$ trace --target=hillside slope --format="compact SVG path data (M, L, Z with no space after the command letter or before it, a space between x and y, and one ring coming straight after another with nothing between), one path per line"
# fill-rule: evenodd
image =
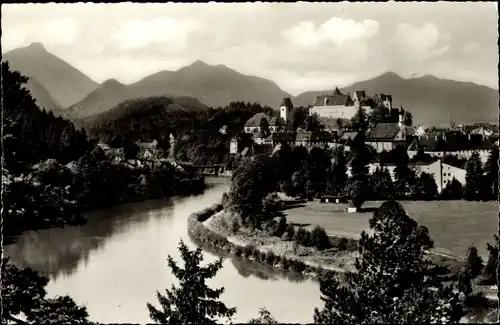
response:
M80 71L63 60L47 51L41 43L33 43L26 47L14 49L4 54L2 61L9 61L11 69L20 71L23 75L34 78L38 83L42 84L54 99L64 108L68 107L73 104L79 101L96 88L98 84Z
M25 83L25 88L29 90L36 103L38 107L45 109L47 111L56 111L61 110L62 106L57 102L43 85L38 82L35 78L32 77L28 79L27 85Z
M368 95L373 95L377 93L392 94L393 104L396 108L402 106L412 112L415 122L425 125L436 125L449 123L450 117L457 123L492 122L498 122L498 90L468 82L460 82L442 79L428 75L419 78L407 79L402 78L394 73L390 72L369 80L358 82L350 86L340 89L344 93L351 93L355 90L365 89ZM307 106L313 102L316 96L333 92L332 90L312 91L299 94L294 101L294 105L300 105Z

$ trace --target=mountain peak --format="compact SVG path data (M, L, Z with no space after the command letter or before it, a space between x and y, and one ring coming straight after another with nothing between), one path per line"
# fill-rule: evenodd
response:
M379 76L380 79L380 77L387 78L394 78L401 79L401 78L397 73L390 71L388 71L384 73Z
M30 48L38 50L46 51L46 50L42 43L38 42L34 42L32 43L27 47Z
M102 83L102 86L106 86L115 85L123 86L125 84L123 84L116 79L114 78L112 78L107 80Z
M197 60L190 65L192 67L208 67L211 65L209 65L203 61L199 60Z

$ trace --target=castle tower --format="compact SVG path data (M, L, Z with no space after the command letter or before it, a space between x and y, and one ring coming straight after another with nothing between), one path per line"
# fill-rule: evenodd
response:
M280 106L280 116L285 122L288 126L292 121L292 117L293 105L290 98L289 97L284 97Z

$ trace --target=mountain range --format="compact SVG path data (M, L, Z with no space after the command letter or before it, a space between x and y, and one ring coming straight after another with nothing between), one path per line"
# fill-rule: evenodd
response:
M5 54L3 60L9 61L12 68L31 78L27 86L39 104L48 110L63 111L77 119L109 111L124 101L141 97L162 96L176 96L193 97L205 104L214 107L224 106L233 101L255 102L276 108L280 104L283 97L290 97L295 106L309 106L318 95L330 93L334 90L308 91L294 97L282 89L273 81L240 73L223 65L209 65L201 61L197 61L176 71L160 71L132 84L125 85L114 79L109 79L100 85L72 66L49 52L38 42L29 46L12 50ZM468 82L461 82L443 79L428 75L417 78L405 79L391 71L382 75L339 89L344 93L351 93L355 90L365 90L369 96L377 93L392 94L393 106L398 107L402 106L413 113L415 122L426 125L435 125L447 123L452 119L457 123L498 122L498 90Z

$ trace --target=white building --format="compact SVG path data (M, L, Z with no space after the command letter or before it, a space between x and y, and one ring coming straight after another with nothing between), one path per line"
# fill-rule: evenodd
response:
M456 167L442 162L441 160L429 163L423 163L421 162L409 164L410 168L414 169L418 177L423 172L427 173L433 176L439 193L449 184L451 183L454 178L464 186L466 182L465 179L466 173L465 169ZM385 168L389 173L395 182L395 176L394 172L395 168L395 164L386 164L382 165L379 163L368 163L369 174L373 174L377 168ZM351 172L350 167L348 167L347 174L351 177Z

